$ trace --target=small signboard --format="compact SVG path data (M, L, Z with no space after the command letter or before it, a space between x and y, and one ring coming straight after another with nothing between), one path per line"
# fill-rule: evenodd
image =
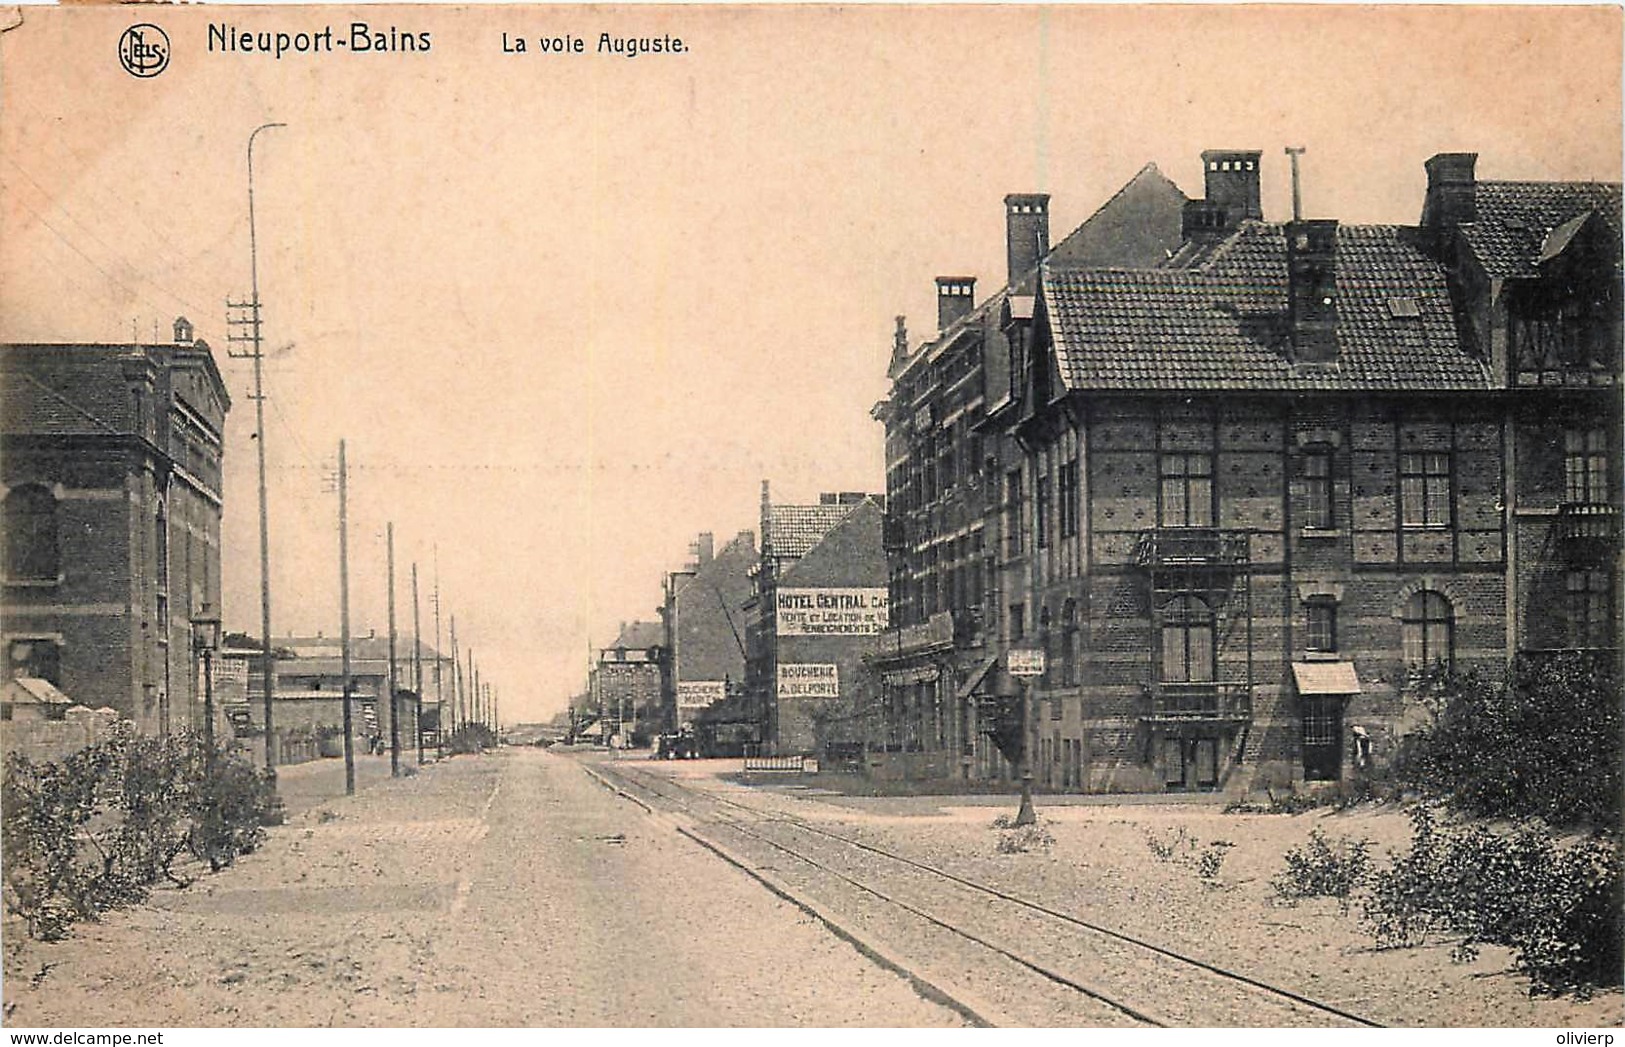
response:
M1041 648L1012 648L1007 653L1007 669L1010 675L1018 677L1035 677L1043 675L1045 671L1045 651Z

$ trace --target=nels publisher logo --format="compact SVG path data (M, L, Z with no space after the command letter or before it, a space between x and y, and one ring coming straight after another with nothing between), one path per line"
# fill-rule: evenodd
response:
M147 78L156 76L166 69L170 59L170 41L163 29L153 24L144 23L133 25L125 30L119 41L118 52L120 61L125 70L133 76Z

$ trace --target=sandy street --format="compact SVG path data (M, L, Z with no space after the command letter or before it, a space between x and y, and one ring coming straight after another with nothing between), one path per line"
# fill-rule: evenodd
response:
M161 890L146 904L79 927L68 941L50 945L28 941L15 920L6 922L5 1010L7 1026L596 1026L958 1025L958 1015L921 999L904 980L876 966L795 908L591 782L573 760L512 748L499 754L450 760L407 778L373 784L357 796L298 808L261 851L185 890Z

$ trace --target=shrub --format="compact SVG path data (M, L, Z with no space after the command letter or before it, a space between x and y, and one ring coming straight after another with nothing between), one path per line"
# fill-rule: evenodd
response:
M263 840L263 824L276 801L267 779L241 758L218 753L209 761L202 740L192 736L145 738L126 731L56 762L34 763L15 753L7 759L0 794L0 854L7 907L25 918L30 936L50 940L62 937L72 923L144 897L160 875L182 886L188 883L173 871L174 860L188 849L217 871Z
M1186 857L1196 849L1198 842L1182 825L1163 833L1149 829L1145 830L1145 837L1148 848L1158 860L1163 862L1178 861Z
M1055 845L1055 838L1048 830L1039 825L1029 825L1002 831L996 847L997 853L1004 854L1026 853L1034 851L1047 852Z
M1540 817L1556 825L1618 826L1621 816L1621 715L1619 679L1610 659L1579 651L1538 659L1518 658L1505 681L1488 680L1473 673L1451 674L1437 669L1418 678L1412 693L1434 711L1434 723L1403 743L1395 773L1468 813L1490 817Z
M1459 959L1471 958L1483 942L1512 948L1515 966L1532 978L1532 992L1555 992L1621 984L1625 949L1625 873L1617 839L1597 835L1566 848L1557 844L1545 830L1528 826L1503 835L1479 826L1442 833L1425 807L1413 813L1413 846L1373 877L1363 913L1368 928L1382 946L1412 945L1435 933L1461 935L1454 954Z
M1234 845L1231 841L1217 840L1209 843L1202 851L1197 860L1197 870L1200 877L1208 881L1216 880L1229 850Z
M1357 887L1364 883L1370 872L1370 840L1342 838L1331 844L1319 828L1311 831L1308 842L1304 848L1290 848L1284 855L1286 869L1270 883L1277 898L1291 902L1310 897L1332 897L1338 899L1343 910L1347 912L1350 896Z

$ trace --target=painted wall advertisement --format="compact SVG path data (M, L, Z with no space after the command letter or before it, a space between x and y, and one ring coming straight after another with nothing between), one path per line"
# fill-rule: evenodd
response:
M883 588L786 588L777 591L777 635L781 636L876 636L887 627L887 590Z
M702 707L722 700L725 695L725 681L681 681L676 684L678 707Z
M777 691L779 698L839 698L838 667L834 664L800 663L782 663L778 666Z

